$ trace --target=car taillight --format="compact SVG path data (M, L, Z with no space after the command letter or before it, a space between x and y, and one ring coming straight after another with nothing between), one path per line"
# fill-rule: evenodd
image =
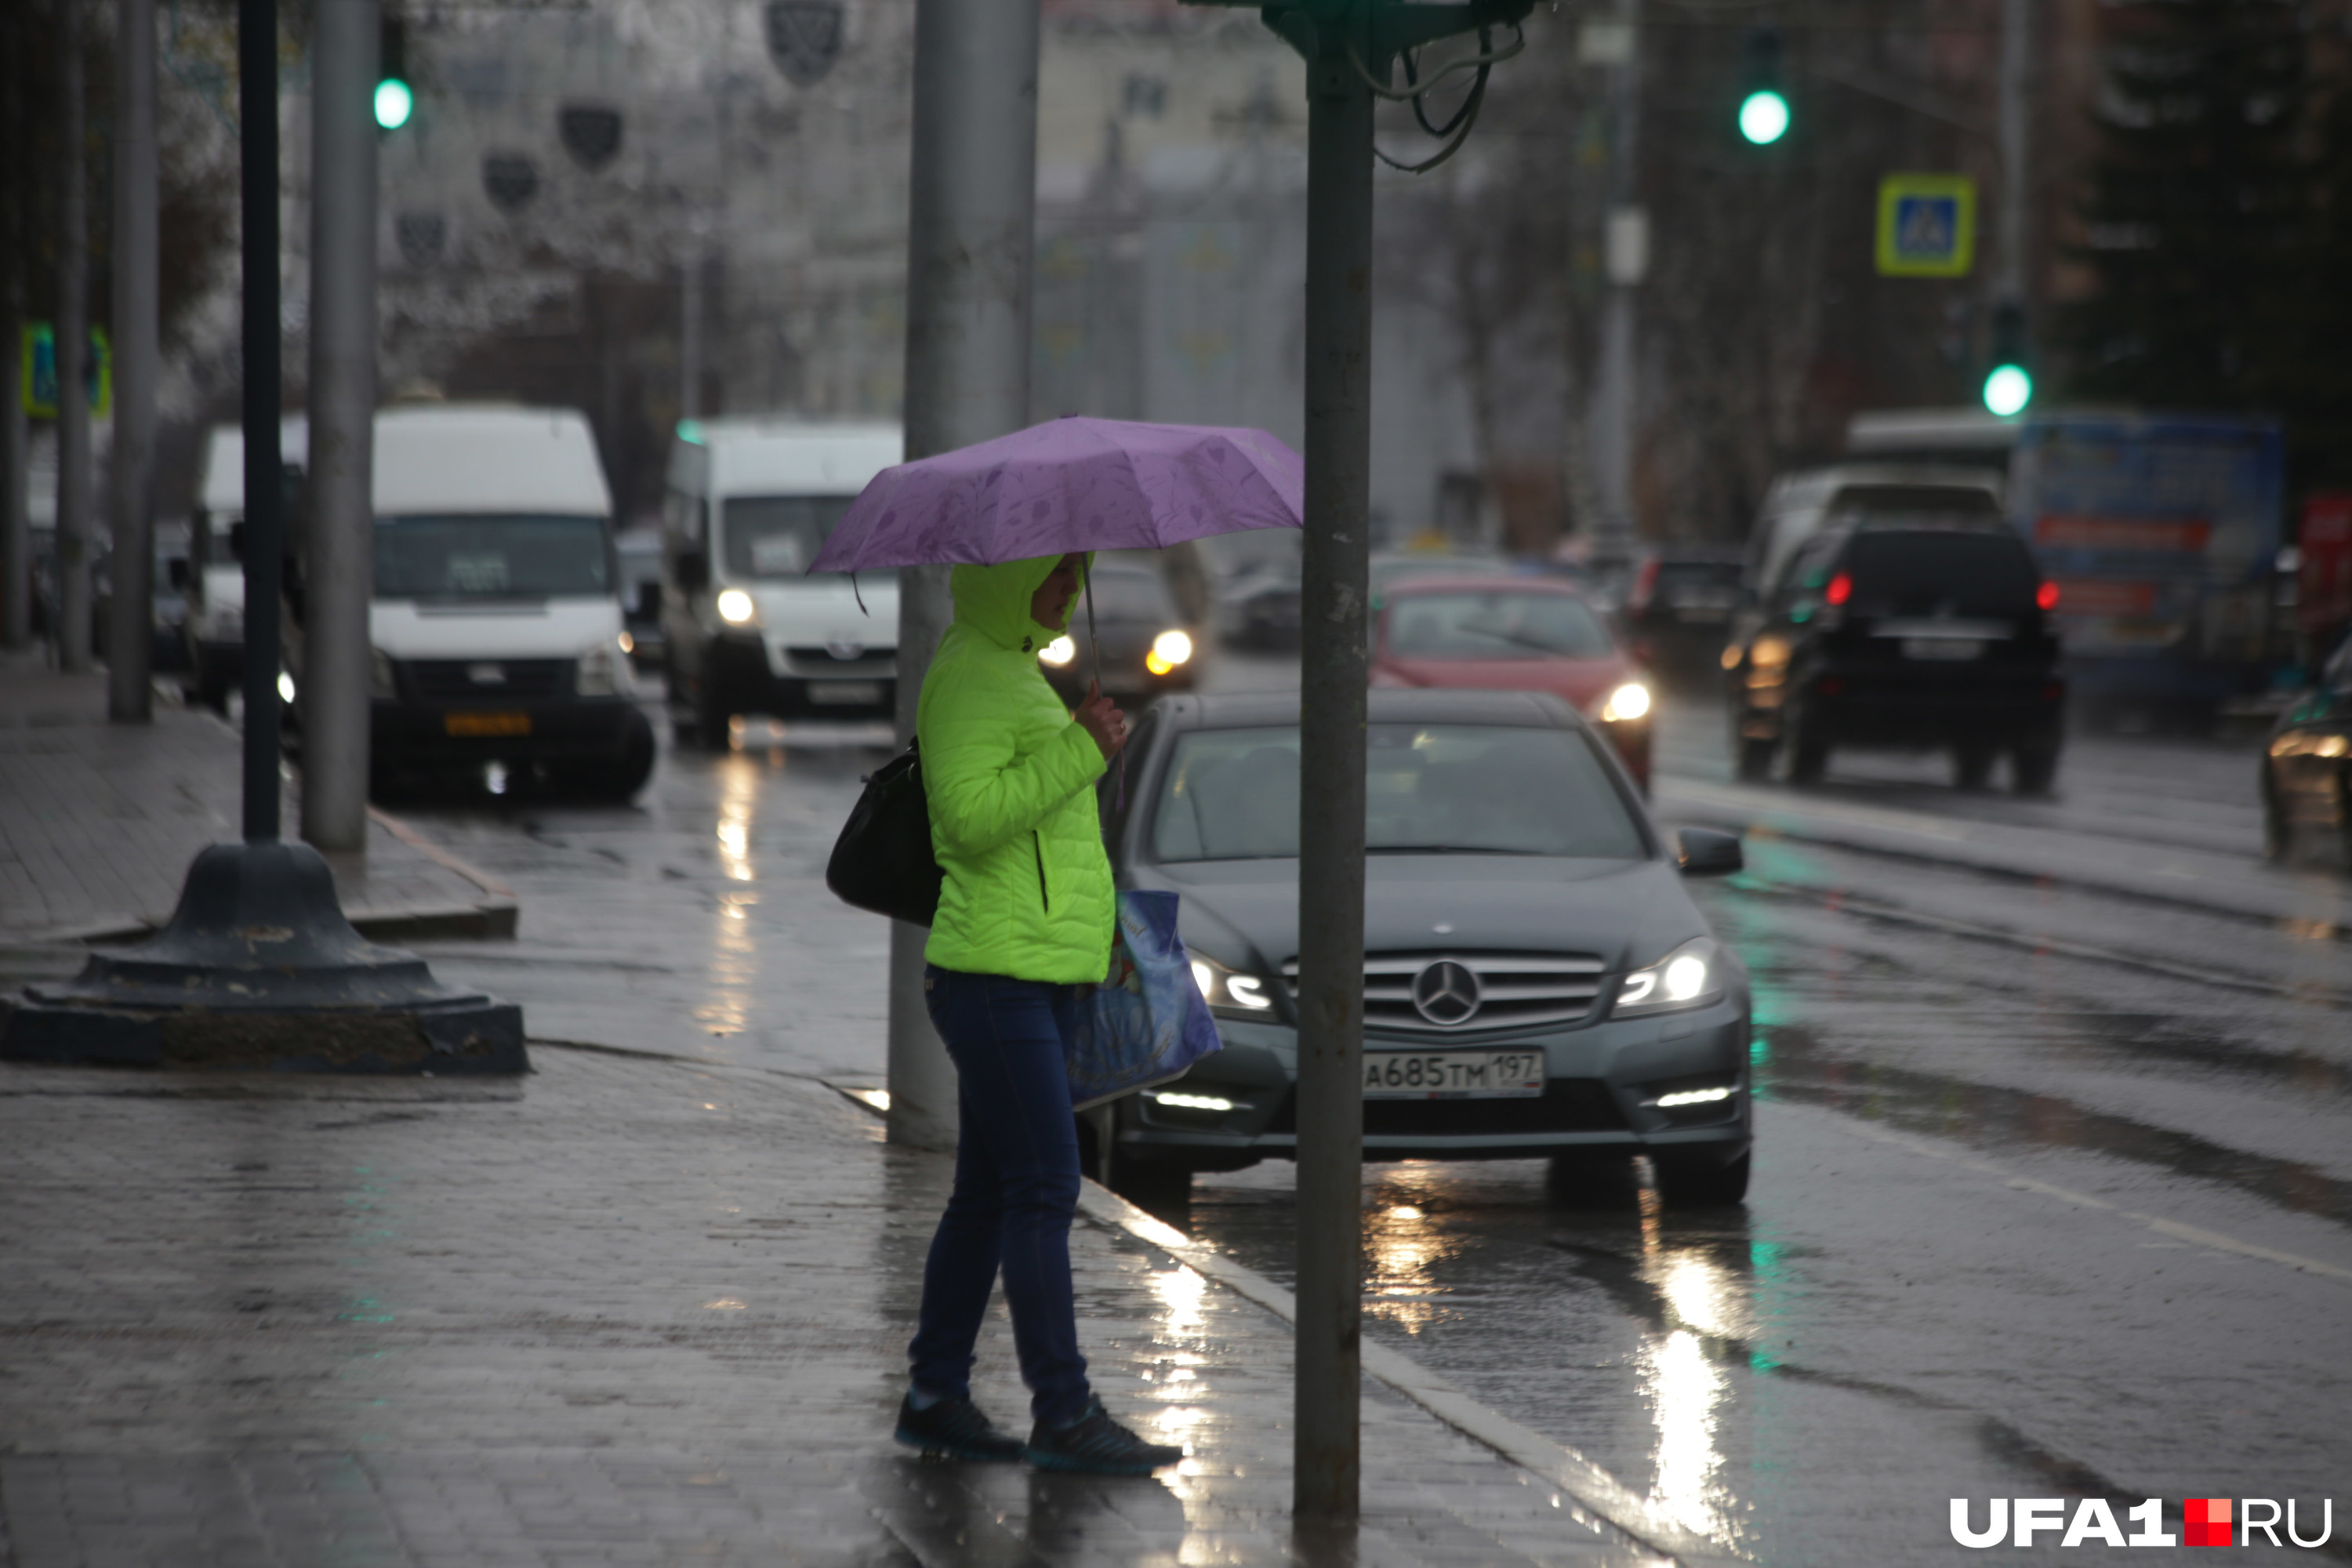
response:
M2035 597L2036 605L2043 611L2053 611L2059 606L2061 595L2059 585L2053 581L2045 580L2039 585Z
M1852 597L1853 585L1850 574L1843 572L1834 575L1828 584L1824 593L1824 598L1827 604L1833 606L1843 606Z

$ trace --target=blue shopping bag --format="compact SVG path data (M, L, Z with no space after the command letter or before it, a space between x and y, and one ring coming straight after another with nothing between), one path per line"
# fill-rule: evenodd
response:
M1128 890L1119 892L1110 974L1082 1000L1066 1057L1074 1109L1083 1109L1178 1077L1222 1045L1207 1004L1192 974L1191 962L1177 931L1178 895L1164 890Z

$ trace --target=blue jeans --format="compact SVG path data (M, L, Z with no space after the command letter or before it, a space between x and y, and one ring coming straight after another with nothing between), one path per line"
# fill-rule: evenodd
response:
M1032 1393L1032 1412L1038 1420L1064 1425L1083 1415L1091 1394L1077 1342L1068 1243L1081 1174L1063 1044L1074 1024L1076 987L929 967L924 978L929 1014L958 1069L960 1129L954 1186L927 1257L919 1331L909 1348L913 1385L927 1394L950 1398L967 1395L975 1340L998 1272L1002 1270L1022 1375Z

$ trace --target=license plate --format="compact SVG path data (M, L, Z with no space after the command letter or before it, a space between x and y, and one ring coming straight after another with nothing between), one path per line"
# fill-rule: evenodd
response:
M812 703L832 705L870 705L879 703L884 696L881 682L865 681L812 681L808 688L808 698Z
M445 714L445 731L452 737L497 737L529 735L532 728L529 713L510 711L459 711Z
M1984 645L1979 640L1953 638L1904 638L1901 643L1902 655L1907 658L1924 660L1963 661L1980 658Z
M1541 1050L1510 1050L1507 1051L1368 1052L1364 1058L1363 1098L1431 1100L1539 1097L1544 1090L1546 1058Z

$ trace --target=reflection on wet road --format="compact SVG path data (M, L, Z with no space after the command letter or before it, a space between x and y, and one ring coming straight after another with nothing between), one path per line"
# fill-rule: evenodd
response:
M1555 1176L1541 1162L1370 1166L1364 1191L1366 1331L1436 1369L1485 1404L1594 1458L1689 1525L1763 1563L1805 1568L1921 1562L1949 1555L1948 1499L2095 1493L2115 1498L2326 1495L2352 1468L2342 1409L2352 1348L2352 939L2336 924L2264 921L2068 884L1754 835L1746 875L1694 889L1754 979L1759 1137L1755 1187L1744 1211L1664 1212L1633 1174ZM843 910L822 888L822 864L876 750L754 745L719 756L671 755L636 809L479 801L429 814L431 832L523 892L519 942L425 944L438 973L525 1000L534 1032L878 1083L882 1060L883 922ZM2129 833L2229 838L2244 826L2218 802L2231 768L2165 755L2215 811L2172 810L2132 781L2126 747L2088 764L2078 802L1964 801L1919 779L1886 782L1912 808L2036 814L2077 833L2102 809L2127 813ZM1185 1224L1270 1277L1290 1276L1292 1170L1273 1164L1197 1180ZM1156 1433L1181 1440L1218 1374L1211 1286L1181 1267L1154 1274L1166 1349L1152 1369ZM1853 776L1823 796L1868 795Z

